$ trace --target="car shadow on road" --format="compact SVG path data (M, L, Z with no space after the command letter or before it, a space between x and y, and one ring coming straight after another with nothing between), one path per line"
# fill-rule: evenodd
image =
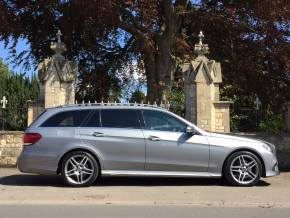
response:
M97 180L94 186L98 187L99 186L103 187L114 186L149 186L147 187L154 186L229 186L223 179L203 178L184 178L162 177L104 177ZM0 185L13 186L39 186L62 187L67 187L60 176L48 176L28 174L18 174L16 175L12 175L0 177ZM256 186L269 186L270 184L265 181L261 180Z

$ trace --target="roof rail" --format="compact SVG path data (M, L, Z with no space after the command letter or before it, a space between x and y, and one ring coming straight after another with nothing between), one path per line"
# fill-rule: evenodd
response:
M170 108L170 104L169 103L165 104L162 103L158 106L156 102L154 104L150 104L150 102L147 103L149 104L144 104L143 102L139 103L135 102L136 103L129 103L131 102L126 103L108 102L107 103L101 102L98 103L98 102L91 103L90 101L86 103L83 100L82 103L78 103L77 100L75 104L69 104L57 106L57 108L73 107L82 106L123 106L142 107L146 107L157 108L164 109L168 110Z

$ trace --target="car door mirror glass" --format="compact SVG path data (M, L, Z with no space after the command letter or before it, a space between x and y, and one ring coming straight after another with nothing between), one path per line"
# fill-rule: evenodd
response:
M186 133L194 135L195 133L195 129L193 127L189 126L187 126L186 129Z

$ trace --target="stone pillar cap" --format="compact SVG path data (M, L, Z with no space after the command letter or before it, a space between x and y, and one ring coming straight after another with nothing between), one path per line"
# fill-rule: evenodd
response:
M228 107L229 106L234 103L230 101L214 101L213 104L216 105L224 105Z

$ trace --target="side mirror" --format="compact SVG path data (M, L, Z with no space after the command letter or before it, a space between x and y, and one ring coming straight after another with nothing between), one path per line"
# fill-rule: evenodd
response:
M195 129L193 127L189 126L187 126L186 131L186 133L194 135L195 133Z

